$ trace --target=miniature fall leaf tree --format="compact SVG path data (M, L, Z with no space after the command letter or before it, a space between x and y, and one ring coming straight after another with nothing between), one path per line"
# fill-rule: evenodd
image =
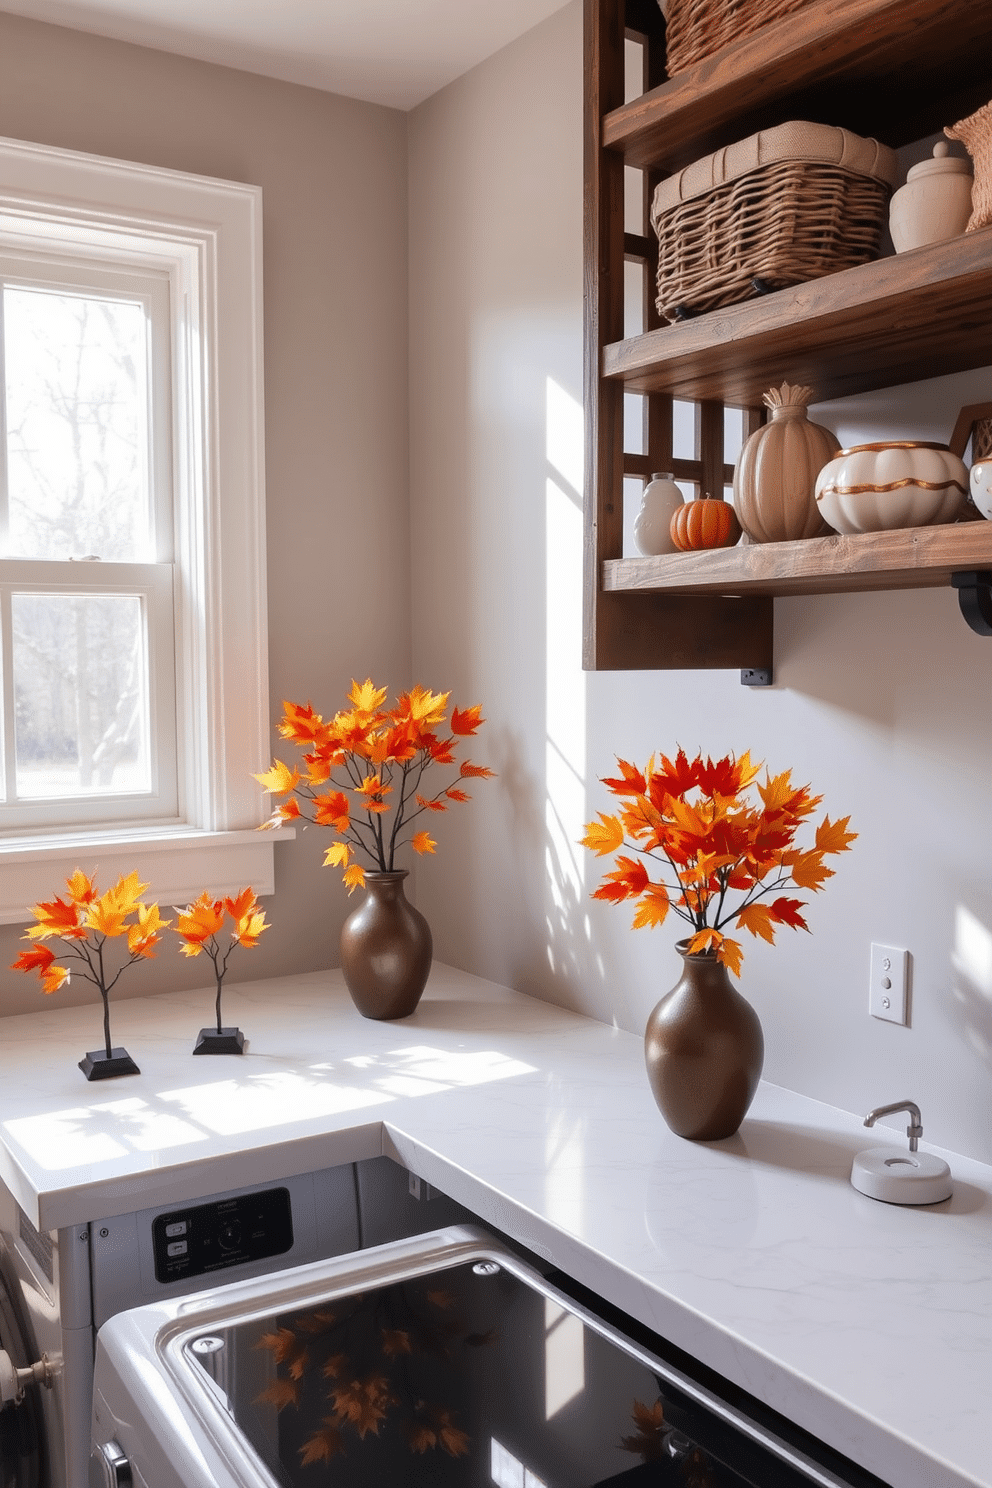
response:
M463 710L453 707L446 723L449 693L436 694L418 685L400 696L393 708L384 708L388 691L369 680L353 684L347 699L351 706L327 722L308 705L285 702L279 733L304 751L302 772L277 760L268 771L255 777L273 796L284 797L266 827L299 820L332 828L338 838L326 852L324 864L341 868L349 893L365 882L361 857L381 872L394 871L397 850L407 844L419 855L433 854L437 845L428 828L413 826L447 810L451 804L471 799L460 782L492 777L493 771L463 759L454 777L431 793L424 777L436 766L456 766L456 740L473 736L484 722L479 705Z
M137 872L120 877L116 885L99 895L95 881L77 869L67 881L68 896L31 907L37 923L29 927L23 937L35 943L33 949L22 951L12 969L37 972L45 994L53 993L70 980L72 972L97 987L103 1002L106 1058L112 1057L109 1005L109 994L125 970L139 960L152 958L161 939L160 932L171 923L160 918L158 904L145 904L140 897L149 885L139 882ZM115 971L111 943L120 940L127 948ZM46 941L61 941L63 949L55 952Z
M833 874L823 858L847 850L858 834L848 831L849 816L833 822L825 815L815 831L814 845L804 850L793 845L798 830L823 801L806 786L793 787L790 771L758 781L762 766L753 764L748 752L714 761L699 754L691 761L681 749L673 762L664 755L656 767L653 755L644 770L618 758L620 775L601 781L623 803L618 814L602 814L587 826L581 843L599 856L618 855L592 896L613 903L635 900L634 928L663 924L671 910L689 925L688 953L711 953L737 976L744 956L740 943L722 932L729 923L773 944L778 926L809 929L801 913L806 902L780 893L790 885L816 893Z
M218 1036L223 1032L221 1006L223 984L231 954L236 946L255 947L261 934L269 927L253 890L249 885L236 896L213 900L206 889L188 908L176 910L175 932L182 941L182 954L193 958L205 951L212 962L216 981L216 1019ZM219 939L227 919L232 922L229 938Z

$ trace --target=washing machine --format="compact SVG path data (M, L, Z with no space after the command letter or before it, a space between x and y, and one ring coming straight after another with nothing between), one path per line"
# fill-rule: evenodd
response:
M383 1157L197 1198L187 1204L160 1204L49 1233L39 1232L1 1183L0 1195L0 1488L88 1488L95 1344L98 1330L114 1315L157 1299L188 1298L217 1285L218 1278L264 1278L286 1269L469 1217L466 1211Z
M490 1234L476 1227L455 1227L118 1314L105 1324L98 1336L93 1402L91 1488L317 1488L329 1482L344 1488L689 1488L837 1488L878 1481L836 1470L774 1433L594 1313Z
M170 1205L158 1205L43 1236L0 1189L0 1343L23 1398L0 1409L0 1488L318 1488L327 1481L349 1488L660 1488L886 1488L881 1482L706 1371L506 1237L478 1227L475 1216L384 1157Z

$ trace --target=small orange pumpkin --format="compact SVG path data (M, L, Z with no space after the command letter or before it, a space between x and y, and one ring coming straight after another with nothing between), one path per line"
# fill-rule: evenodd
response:
M741 528L733 507L724 500L704 495L698 499L687 501L674 513L671 523L671 538L678 548L684 551L734 546L741 537Z

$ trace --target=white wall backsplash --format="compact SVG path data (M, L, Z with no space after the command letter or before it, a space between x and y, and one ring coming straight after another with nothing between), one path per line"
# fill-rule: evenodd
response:
M583 674L580 667L578 412L582 398L582 7L577 1L421 106L410 116L412 480L415 673L432 686L453 686L460 701L482 703L488 722L474 751L500 774L440 826L438 855L418 873L419 903L432 922L438 956L471 971L639 1032L653 1003L678 977L674 929L632 932L628 912L590 901L598 866L576 843L584 823L611 800L596 778L612 771L615 752L640 761L657 749L750 750L820 791L831 817L849 813L860 838L808 911L812 934L781 932L777 946L748 943L742 985L765 1024L768 1079L853 1111L906 1095L921 1103L928 1139L992 1161L992 884L990 880L992 644L967 630L951 590L802 598L776 602L776 675L773 689L744 689L735 671ZM992 397L988 371L821 405L813 413L846 443L896 436L947 439L960 405ZM867 1015L870 941L907 946L912 956L911 1027L876 1022Z

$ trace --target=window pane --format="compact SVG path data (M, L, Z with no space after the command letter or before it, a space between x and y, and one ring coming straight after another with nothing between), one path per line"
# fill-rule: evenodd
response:
M645 233L644 173L639 168L624 166L624 230L641 236Z
M623 398L624 423L623 446L625 452L633 454L645 454L647 432L645 427L647 408L646 400L643 395L635 393L624 393Z
M739 408L724 406L724 459L726 463L735 464L740 453L744 442L744 410Z
M698 429L698 404L675 399L673 403L673 455L679 459L695 460L699 458Z
M31 798L145 792L150 789L148 696L144 612L140 595L84 595L12 594L12 608L16 786L18 796Z
M4 290L4 333L8 459L9 556L54 559L91 556L120 561L153 560L149 515L146 315L141 303L6 286Z

